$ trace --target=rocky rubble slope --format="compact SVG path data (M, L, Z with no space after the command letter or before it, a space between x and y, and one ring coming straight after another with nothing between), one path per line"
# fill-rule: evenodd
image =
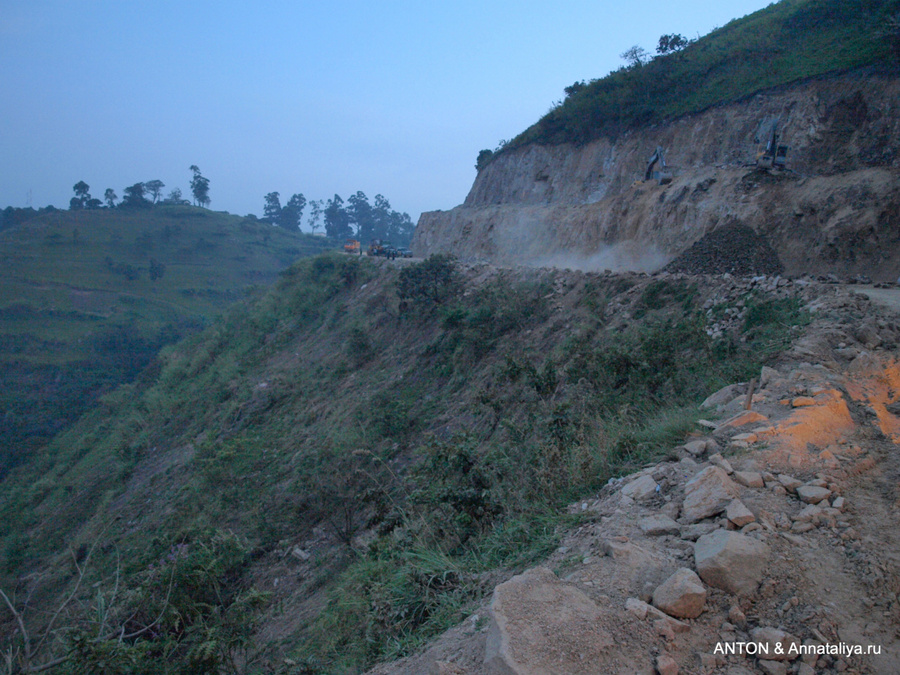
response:
M825 324L795 343L789 355L774 368L766 367L752 383L735 383L713 394L701 405L706 414L695 435L662 461L607 484L600 492L569 506L584 519L546 563L497 585L490 602L419 655L371 670L371 675L478 674L725 673L729 674L900 673L900 533L895 524L900 495L900 366L894 354L899 334L895 316L877 310L863 297L838 287L810 298L810 307L867 311L864 322ZM751 285L788 293L789 282L772 278L738 279L724 277L720 297L744 292Z
M900 79L866 70L804 82L791 87L762 92L739 102L717 107L661 125L578 146L527 146L502 154L480 171L464 204L449 211L422 213L412 246L417 255L449 252L463 259L590 269L656 270L714 229L738 223L750 228L776 250L786 274L873 274L877 281L895 280L900 272L900 250L897 225L900 215L900 200L896 188L900 174ZM760 124L777 118L782 141L790 146L787 171L774 173L755 169ZM675 179L666 185L642 181L650 155L658 145L663 148Z

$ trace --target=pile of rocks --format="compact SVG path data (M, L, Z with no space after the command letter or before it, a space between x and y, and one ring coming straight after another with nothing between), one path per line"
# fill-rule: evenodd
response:
M712 434L674 449L681 459L658 464L627 477L612 481L595 501L574 506L574 510L600 513L602 526L593 528L596 540L582 560L583 566L596 568L593 574L570 574L566 584L544 568L514 578L496 588L492 610L493 621L488 646L487 673L592 673L600 661L613 673L618 664L605 647L623 625L612 597L630 587L627 573L623 584L622 569L631 570L631 588L639 593L626 596L622 606L629 617L646 625L648 633L663 641L663 649L649 650L646 663L632 662L633 671L671 675L687 672L761 672L771 675L810 674L831 666L844 673L847 661L820 659L815 653L803 656L803 645L810 651L829 640L815 627L802 639L789 632L783 621L801 602L795 591L768 611L761 609L772 594L786 550L805 544L800 536L822 526L845 540L856 537L838 479L821 471L803 479L788 471L759 470L758 459L738 457L737 468L721 451L749 448L747 427L752 425L760 438L774 439L762 432L776 428L776 420L746 409L719 422ZM600 603L579 591L591 610L594 641L580 639L575 661L558 670L544 661L547 654L571 654L562 647L566 630L557 620L549 633L532 630L527 640L515 640L504 632L513 623L550 627L533 598L542 595L551 607L551 598L574 592L580 584L592 588L585 576L607 578ZM708 398L706 405L727 413L730 404L746 402L743 385L732 385ZM767 373L766 382L776 390L758 393L756 401L782 400L792 379ZM752 642L755 659L741 654L739 663L725 653L725 646ZM783 423L790 423L792 413L805 407L803 400L796 406L784 406ZM531 601L527 605L510 601L530 588ZM836 453L826 452L817 461L838 461ZM682 643L692 643L698 650L685 654ZM590 653L590 666L577 661ZM810 396L809 406L821 402Z
M664 270L668 272L694 274L719 274L756 275L760 274L777 275L783 271L783 266L776 253L768 243L765 237L756 233L749 227L737 221L720 227L710 232L665 266Z

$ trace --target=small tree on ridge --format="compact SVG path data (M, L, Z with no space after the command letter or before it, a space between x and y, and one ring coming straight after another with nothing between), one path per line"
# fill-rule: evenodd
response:
M195 165L191 165L189 168L193 173L193 177L190 184L191 189L196 205L203 207L207 207L211 201L208 195L209 191L209 180L201 175L199 168Z

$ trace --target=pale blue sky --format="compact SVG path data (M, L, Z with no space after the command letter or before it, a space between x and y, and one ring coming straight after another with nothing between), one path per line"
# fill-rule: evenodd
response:
M544 114L572 82L600 77L623 64L618 55L636 43L651 52L663 32L694 37L771 4L765 0L643 0L639 2L497 0L433 2L334 0L330 2L67 0L0 0L0 207L50 204L66 209L75 182L86 180L96 198L111 186L121 198L124 186L157 178L189 195L190 165L197 164L210 182L211 209L261 215L264 194L277 190L285 201L294 191L316 200L363 190L372 201L378 192L416 220L421 211L452 208L463 200L475 176L474 164L478 151L518 134Z

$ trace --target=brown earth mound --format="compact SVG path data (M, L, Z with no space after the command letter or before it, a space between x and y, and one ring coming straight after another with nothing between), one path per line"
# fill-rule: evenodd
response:
M749 226L736 222L718 228L707 234L666 266L665 271L675 273L702 274L773 275L782 273L783 267L776 252L770 246L765 237L755 233Z

